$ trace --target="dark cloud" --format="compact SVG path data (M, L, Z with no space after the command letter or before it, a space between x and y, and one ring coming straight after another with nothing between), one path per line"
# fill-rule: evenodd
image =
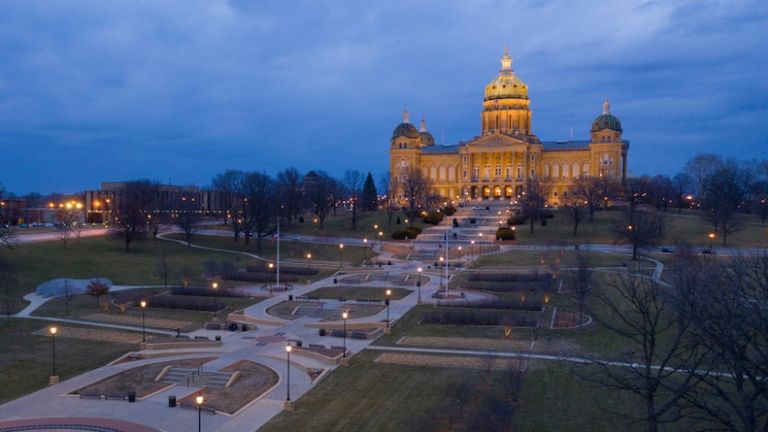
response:
M584 138L604 96L609 96L632 144L630 163L634 173L676 172L686 159L703 150L734 156L766 158L768 39L762 36L768 20L768 4L763 1L491 1L270 1L62 1L31 2L19 0L3 2L0 26L0 148L3 154L0 182L13 191L69 191L97 187L99 181L141 177L205 184L215 173L228 168L257 169L271 172L292 165L304 170L320 167L338 175L347 168L384 172L388 163L387 140L405 102L416 120L424 114L437 140L450 143L470 138L478 132L483 85L494 77L503 45L509 45L518 74L530 85L535 131L543 140L567 139L572 124L576 138Z

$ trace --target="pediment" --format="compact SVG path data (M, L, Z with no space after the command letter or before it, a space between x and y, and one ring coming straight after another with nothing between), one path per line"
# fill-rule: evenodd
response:
M502 147L527 145L527 142L502 134L494 134L481 137L467 144L472 147Z

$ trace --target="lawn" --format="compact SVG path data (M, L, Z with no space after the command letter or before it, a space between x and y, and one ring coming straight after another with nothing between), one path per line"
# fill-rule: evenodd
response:
M497 267L501 266L508 267L521 266L519 267L534 266L540 266L545 269L553 265L557 265L561 267L569 267L575 265L576 253L572 251L508 251L499 253L485 255L479 258L472 264L472 268L493 267ZM634 265L653 266L653 264L646 261L640 261L633 263L630 256L626 255L612 254L594 252L587 252L590 266L593 267L620 267L624 265Z
M179 284L182 279L181 274L186 268L195 279L202 274L206 261L234 261L236 257L230 254L188 248L170 242L146 240L134 243L130 252L125 252L123 242L103 237L81 239L79 243L72 241L66 250L61 242L53 241L19 245L11 249L0 249L0 255L13 265L18 283L14 290L18 297L35 290L38 284L56 278L89 278L98 276L109 278L116 284L141 285L159 285L164 282L156 272L157 259L165 253L173 268L168 283ZM17 310L23 307L19 301Z
M351 226L351 213L339 209L336 216L328 216L325 221L324 227L320 228L318 223L314 222L315 217L311 214L305 215L305 223L296 222L291 226L282 225L283 233L336 237L368 238L370 242L378 238L378 232L382 232L384 240L390 239L391 233L409 226L404 223L405 219L404 215L399 211L392 219L392 224L388 225L386 211L382 210L364 213L359 216L357 229L353 230ZM418 217L414 222L414 226L422 228L426 226ZM402 224L396 224L398 215ZM374 228L375 224L379 228Z
M135 293L145 293L150 306L145 310L146 326L167 329L172 329L178 326L184 331L189 331L197 329L213 318L214 314L210 312L190 310L162 308L152 308L152 296L165 291L161 289L137 289L108 294L100 300L100 307L97 307L95 298L87 295L80 295L72 297L68 309L65 298L61 297L50 300L34 311L33 316L50 316L101 322L117 322L130 325L141 326L142 310L135 305L128 306L124 313L110 301L117 296L123 296ZM229 313L247 307L260 301L265 298L242 298L218 297L215 299L226 304L226 309L217 312L217 316L224 317Z
M586 243L613 243L615 239L611 232L612 220L620 215L617 211L596 211L594 222L585 221L580 224L577 237L572 235L573 227L560 211L555 211L555 218L549 220L546 226L536 225L532 235L529 231L529 225L522 225L517 227L517 239L514 243L521 244L563 243L571 244ZM679 240L685 240L698 247L709 247L709 241L707 234L712 232L712 227L704 222L697 214L683 214L679 215L673 211L666 212L668 223L661 244L673 245ZM757 218L752 215L745 215L745 223L744 228L728 237L728 246L768 247L768 228L761 226ZM719 235L714 246L721 245Z
M360 265L363 261L364 257L369 259L376 255L369 248L365 248L345 245L341 254L339 245L310 243L282 240L280 244L280 260L287 259L299 261L299 265L312 265L316 260L323 261L327 264L338 265L340 257L345 265ZM258 251L256 243L253 238L247 246L242 239L235 243L231 237L220 236L194 235L192 243L200 246L246 252L260 256L266 259L276 259L276 240L262 240L262 249ZM183 239L183 234L170 234L165 237L179 240ZM307 263L306 256L311 252L311 261Z
M0 402L7 401L47 386L51 368L51 337L37 336L31 334L46 327L46 323L34 320L14 319L2 319L0 323L0 379ZM60 337L56 342L57 374L64 380L108 363L126 352L137 349L137 345L111 342L100 342Z
M334 286L330 287L325 287L314 290L305 295L322 299L337 299L342 298L347 299L384 300L387 298L386 293L387 288L391 290L391 294L390 298L393 300L400 300L414 292L411 290L400 288L359 287L343 286Z

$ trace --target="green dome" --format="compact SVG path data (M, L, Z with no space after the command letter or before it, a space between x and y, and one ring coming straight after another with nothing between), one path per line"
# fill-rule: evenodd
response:
M608 129L619 132L622 132L621 122L618 118L611 114L602 114L595 119L592 124L591 132L596 132L601 130Z
M396 127L393 132L392 139L395 139L399 137L416 138L420 137L419 133L415 127L409 123L403 122Z
M424 131L422 132L418 132L421 137L422 145L425 146L435 145L435 140L431 133L427 132L428 131Z

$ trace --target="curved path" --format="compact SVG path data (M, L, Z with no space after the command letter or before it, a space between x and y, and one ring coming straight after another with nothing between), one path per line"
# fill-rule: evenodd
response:
M49 431L53 430L63 432L77 431L100 432L160 432L159 430L135 423L126 421L94 417L80 417L78 418L70 417L47 418L7 421L0 421L0 431L5 432L22 432Z

